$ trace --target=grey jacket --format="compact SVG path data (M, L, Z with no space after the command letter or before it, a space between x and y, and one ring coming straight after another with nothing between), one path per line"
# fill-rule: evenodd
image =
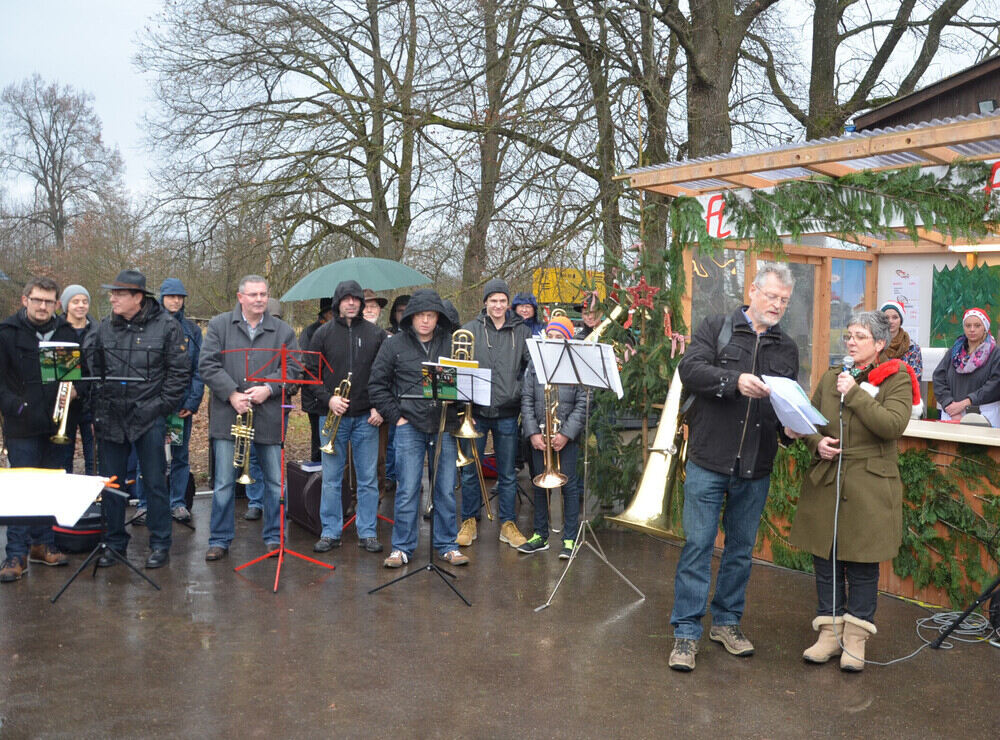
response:
M577 440L584 428L586 411L586 393L583 386L561 385L557 387L558 408L555 414L561 425L558 431L571 440ZM529 362L523 381L521 407L522 432L525 438L541 432L541 427L545 419L545 411L544 384L538 382L534 369L533 363Z
M496 328L484 309L477 318L465 324L462 328L473 332L475 339L475 358L481 367L492 370L491 405L487 407L475 405L474 415L490 418L517 416L520 410L523 373L528 361L526 341L531 335L531 331L519 316L509 310L501 329Z
M1000 344L991 351L985 363L971 373L965 374L958 373L952 364L951 350L946 352L933 373L933 391L939 405L944 408L953 402L969 398L973 405L980 406L1000 400Z
M252 342L242 315L242 309L238 304L233 311L217 315L210 321L202 347L199 368L203 382L211 389L210 412L210 438L215 439L229 438L236 414L228 399L234 391L243 390L262 383L247 380L249 367L251 377L261 374L267 378L281 378L281 363L272 352L239 352L230 350L278 350L284 345L290 350L299 350L294 332L288 324L265 312ZM281 440L281 419L282 383L270 381L271 395L263 404L253 406L254 416L254 441L263 444L279 444ZM298 364L289 361L287 369L291 377L298 377Z

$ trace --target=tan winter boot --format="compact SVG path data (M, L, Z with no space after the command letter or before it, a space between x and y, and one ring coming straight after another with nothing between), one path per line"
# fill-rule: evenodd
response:
M803 652L803 659L807 662L818 664L826 663L829 659L842 653L840 643L844 630L844 617L818 616L812 622L813 629L819 632L818 638L814 644Z
M844 649L840 662L841 671L858 672L864 670L865 644L869 637L877 633L875 625L867 621L860 619L849 614L844 614L845 622L843 632Z

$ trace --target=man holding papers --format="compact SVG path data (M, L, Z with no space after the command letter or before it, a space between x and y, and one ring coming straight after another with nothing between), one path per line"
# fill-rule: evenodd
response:
M711 640L721 643L731 655L751 656L755 649L740 629L754 543L769 486L769 477L777 446L780 425L769 399L770 391L759 375L764 374L796 379L799 365L797 346L778 326L787 308L795 284L787 265L761 264L749 292L751 302L729 315L710 316L700 324L679 367L681 381L694 398L688 417L690 431L683 517L686 540L677 568L671 619L675 640L668 666L679 671L693 671L711 584L711 559L721 511L726 538L712 605Z

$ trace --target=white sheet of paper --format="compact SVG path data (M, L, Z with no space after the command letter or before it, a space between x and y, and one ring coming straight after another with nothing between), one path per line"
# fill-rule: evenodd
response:
M804 390L795 380L779 376L762 375L762 379L771 391L770 400L776 414L783 425L800 434L812 434L817 432L816 424L827 424L828 420L816 409L812 406L809 399Z
M457 368L457 389L459 401L470 402L480 406L489 407L491 403L491 370L486 368Z
M73 527L104 487L106 479L102 477L41 472L24 469L11 469L0 474L0 517L11 516L54 516L60 526Z
M590 343L578 340L549 339L538 337L527 339L527 346L539 383L575 385L614 391L620 400L624 394L612 345Z

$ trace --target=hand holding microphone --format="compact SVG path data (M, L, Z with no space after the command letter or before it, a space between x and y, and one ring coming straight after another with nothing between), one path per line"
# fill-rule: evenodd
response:
M854 366L855 362L853 356L847 355L843 358L842 365L842 371L837 378L836 388L841 394L841 404L843 404L846 394L856 383L850 371Z

